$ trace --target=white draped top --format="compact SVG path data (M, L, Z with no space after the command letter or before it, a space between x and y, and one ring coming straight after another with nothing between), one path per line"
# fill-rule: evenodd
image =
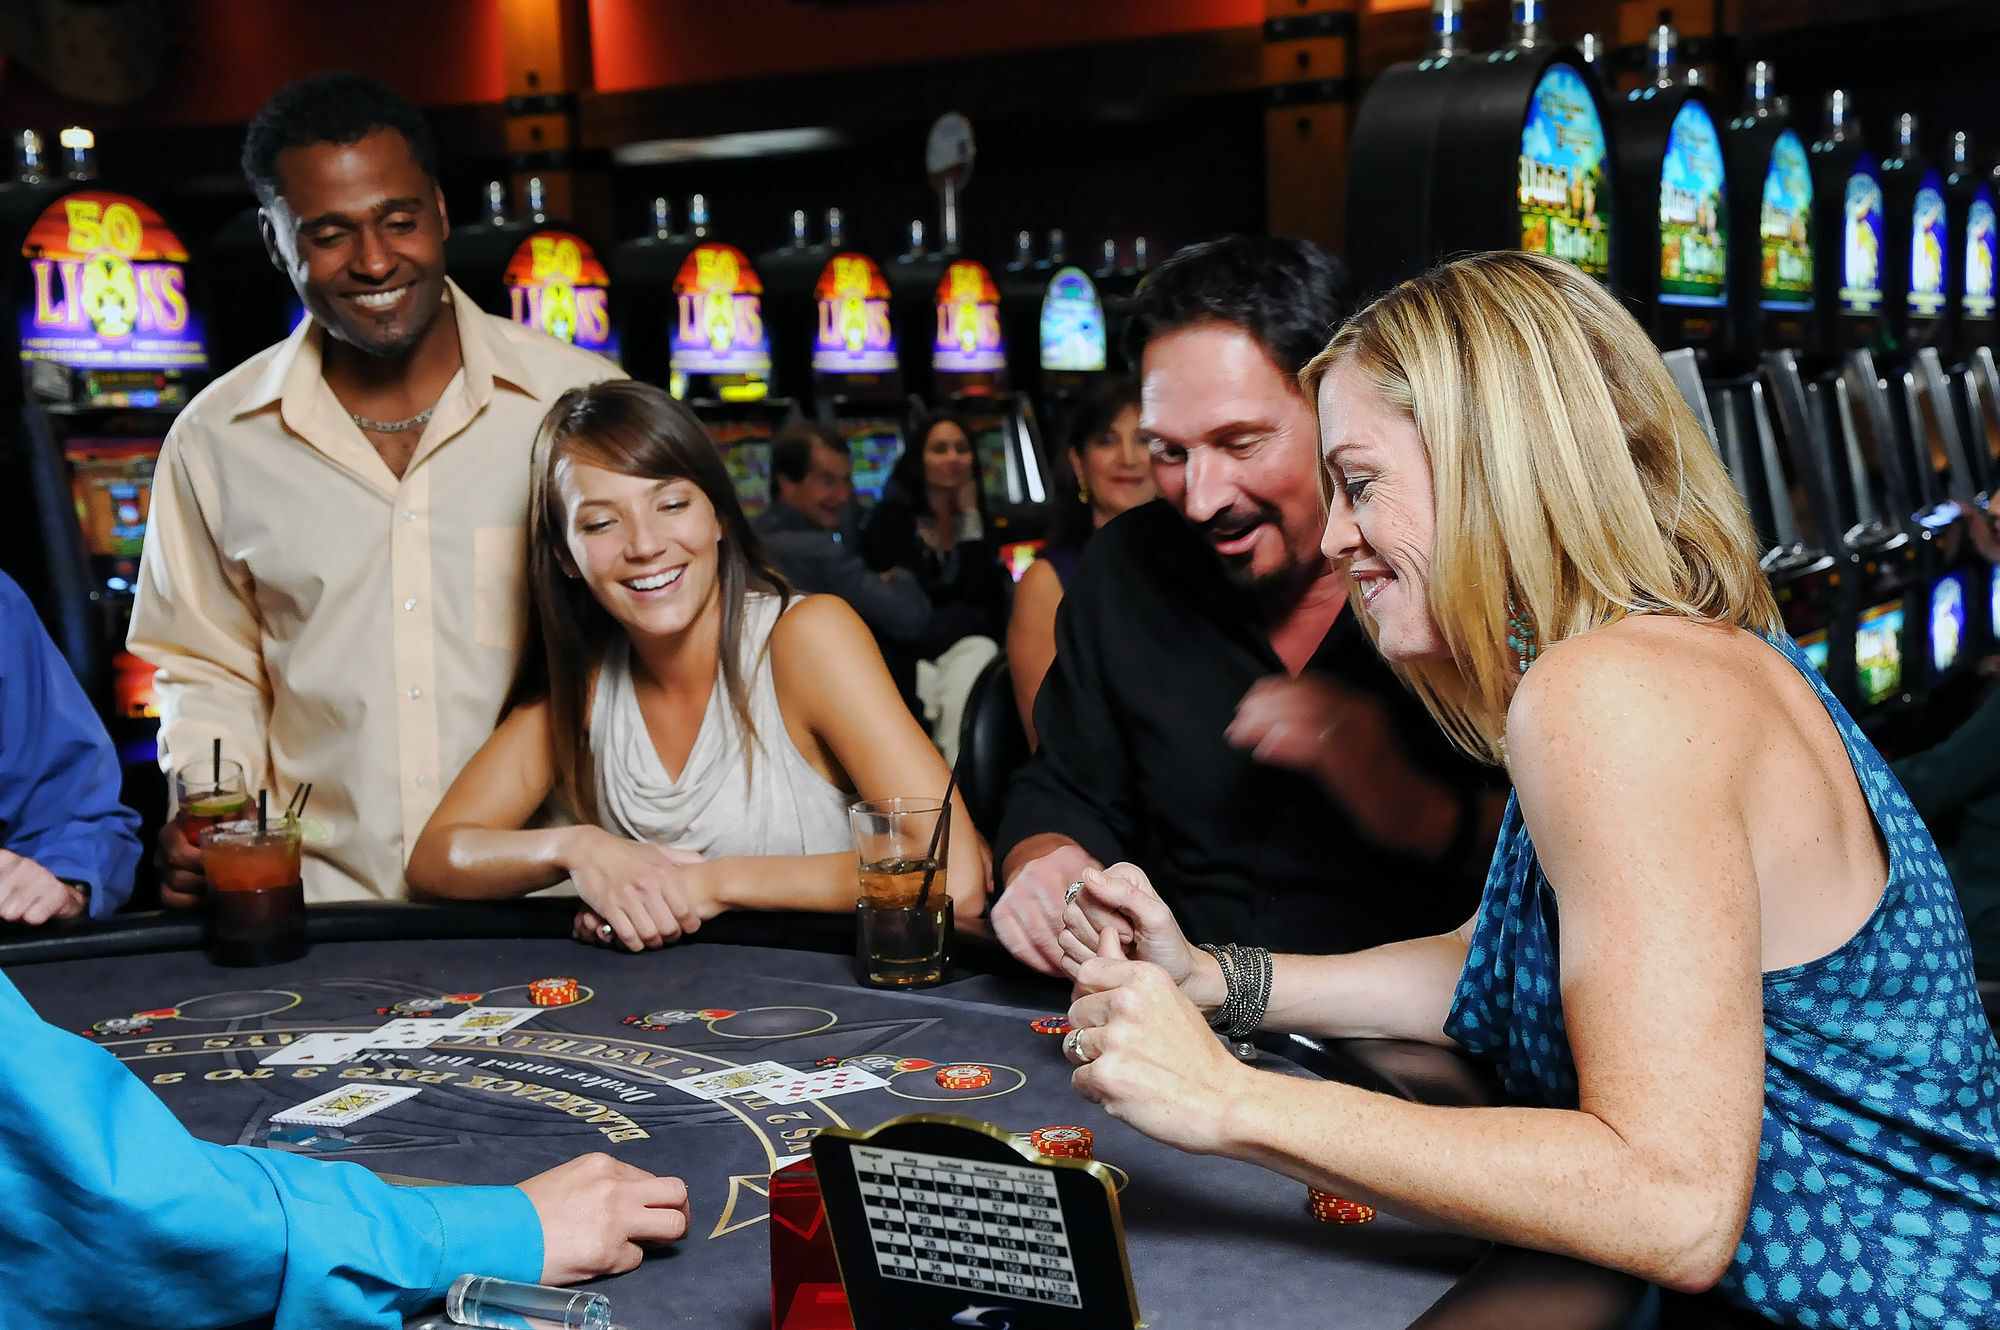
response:
M854 847L846 808L852 797L825 780L797 749L788 732L776 696L768 643L781 611L776 594L751 591L745 597L740 672L749 687L748 706L757 731L755 762L746 768L746 739L718 671L693 748L678 780L667 773L640 712L631 674L628 643L621 633L605 651L592 703L590 733L598 786L600 826L628 838L693 851L709 859L733 856L800 855L848 851Z

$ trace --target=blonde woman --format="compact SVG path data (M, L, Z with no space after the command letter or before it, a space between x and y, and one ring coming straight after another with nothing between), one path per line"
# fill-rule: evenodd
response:
M1563 264L1516 253L1465 258L1396 289L1351 321L1301 377L1317 403L1331 502L1323 550L1346 566L1380 649L1466 750L1507 767L1516 786L1478 913L1457 932L1337 957L1191 948L1141 874L1126 865L1090 875L1065 913L1063 944L1078 990L1069 1045L1078 1090L1138 1128L1185 1149L1244 1157L1330 1190L1500 1241L1557 1251L1691 1292L1718 1285L1725 1299L1785 1325L1994 1325L2000 1252L2000 1053L1977 998L1965 930L1936 850L1899 786L1781 626L1740 500L1639 327L1599 286ZM1443 1109L1249 1069L1228 1055L1209 1025L1450 1042L1495 1065L1515 1107Z

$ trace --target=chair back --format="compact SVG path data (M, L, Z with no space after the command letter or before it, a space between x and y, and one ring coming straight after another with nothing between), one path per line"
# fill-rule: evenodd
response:
M960 796L977 830L990 841L997 831L1011 774L1031 755L1016 706L1006 655L1001 653L979 674L968 696L961 722L958 768Z

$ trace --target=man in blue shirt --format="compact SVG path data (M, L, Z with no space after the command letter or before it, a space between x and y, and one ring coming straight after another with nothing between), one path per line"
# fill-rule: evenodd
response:
M120 804L120 770L113 745L86 697L19 585L0 573L0 922L36 925L87 913L98 918L116 911L131 895L140 850L137 814Z
M634 1268L645 1246L683 1237L688 1223L686 1186L601 1155L588 1155L511 1187L391 1187L363 1166L198 1140L108 1051L41 1021L10 982L0 976L0 1212L0 1325L58 1325L72 1328L222 1326L275 1317L275 1330L392 1327L464 1272L559 1285Z

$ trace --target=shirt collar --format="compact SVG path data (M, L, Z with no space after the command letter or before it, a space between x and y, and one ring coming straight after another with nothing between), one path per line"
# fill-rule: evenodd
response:
M495 385L503 384L530 397L537 397L536 384L494 316L488 316L449 277L446 283L447 298L457 309L463 379L476 407L483 407L490 399ZM309 315L293 330L233 413L239 418L287 401L303 405L321 377L324 330Z

